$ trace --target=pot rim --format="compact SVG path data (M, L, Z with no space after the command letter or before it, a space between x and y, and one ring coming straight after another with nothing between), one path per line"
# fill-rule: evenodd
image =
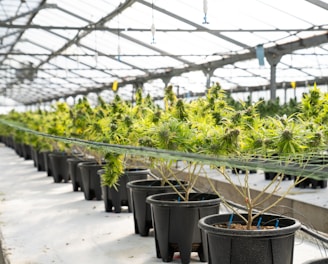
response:
M69 156L67 152L49 152L48 156L49 155L51 157L68 157Z
M150 173L150 169L142 167L129 167L124 169L124 173L131 174L135 174L144 173L148 172L146 173Z
M215 205L220 204L221 200L218 196L212 193L205 193L193 192L189 194L191 195L197 194L200 195L208 195L212 197L211 199L191 201L184 201L170 200L172 199L167 200L159 199L166 196L169 197L177 196L179 195L175 192L170 192L166 193L160 193L151 195L146 198L146 202L152 205L166 207L170 206L171 207L195 207L206 204L206 206Z
M162 180L160 179L142 179L140 180L134 180L127 183L127 187L133 189L164 189L173 188L169 185L164 185L166 186L158 185L151 185L151 183L155 183L162 182ZM172 182L178 182L175 180L169 180ZM181 186L180 184L176 184L178 185L174 185L177 187ZM186 183L187 185L187 182L183 181L181 181L181 183Z
M318 264L322 263L320 264L328 263L328 257L326 258L318 258L307 261L302 264ZM323 262L324 261L326 262Z
M103 164L100 164L96 161L82 161L76 166L80 167L87 166L103 166L107 163L103 162L101 163Z

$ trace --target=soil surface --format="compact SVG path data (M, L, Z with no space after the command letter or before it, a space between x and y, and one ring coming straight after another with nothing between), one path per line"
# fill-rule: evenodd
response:
M228 225L226 224L218 224L214 225L215 227L226 228L238 230L247 230L247 226L243 224L236 223L232 223L228 228ZM252 225L254 226L251 226L250 230L269 230L277 228L274 226L259 226L261 227L256 226Z

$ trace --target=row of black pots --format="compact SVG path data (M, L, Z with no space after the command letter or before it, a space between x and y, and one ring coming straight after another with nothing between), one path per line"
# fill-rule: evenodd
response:
M143 169L126 169L123 175L121 176L116 188L110 188L106 186L101 186L101 177L102 169L105 163L100 164L94 160L86 160L80 155L69 155L64 152L49 152L45 151L41 152L34 150L35 164L39 171L46 171L48 176L53 177L55 183L65 182L66 183L70 181L72 182L73 191L83 191L85 200L104 200L106 212L110 212L114 209L115 212L121 212L121 206L128 206L129 211L131 212L131 207L129 199L129 193L127 192L126 185L129 181L148 178L149 170Z
M51 166L51 173L54 178L55 183L72 181L73 191L77 191L80 189L84 194L85 200L104 200L105 208L105 212L112 212L113 210L117 213L121 212L121 206L127 206L130 213L131 211L131 204L126 186L129 181L148 178L149 170L140 168L125 169L124 173L120 177L119 181L115 187L102 186L101 181L101 176L105 163L99 163L94 160L86 160L78 156L73 157L63 153L49 153L48 156Z
M294 186L300 188L302 189L309 188L315 189L320 188L327 188L327 180L317 180L309 178L305 178L307 179L303 179L302 182L299 183ZM265 177L265 180L272 180L276 177L277 173L273 172L266 172L264 173ZM297 177L294 176L289 174L286 174L282 176L284 180L293 180L295 181Z
M295 187L298 187L303 189L306 188L310 188L314 189L321 188L327 188L327 180L318 180L309 178L305 178L305 179L301 177L302 181L297 184L295 184ZM315 156L310 159L304 161L304 165L302 165L303 167L308 169L309 170L313 169L314 170L318 170L317 165L325 165L323 169L323 170L327 170L326 166L328 163L328 156L323 156L315 157ZM272 180L276 177L277 173L275 172L266 171L264 172L265 180ZM283 180L287 179L288 180L294 180L299 179L298 175L286 174L284 174L283 176L282 174Z
M14 142L14 147L16 154L25 159L25 160L29 160L33 158L32 157L31 146L27 144Z
M161 186L160 181L143 179L136 180L128 177L128 179L119 183L118 188L126 187L130 190L124 195L123 204L129 206L129 211L133 211L135 222L135 233L147 237L150 228L154 228L156 255L165 262L172 261L175 252L180 252L181 263L190 263L191 252L197 252L201 261L206 261L210 264L218 263L229 264L249 263L280 264L292 264L293 258L294 235L300 224L297 220L275 215L263 215L262 222L271 223L279 218L279 228L271 230L245 231L214 227L214 224L227 224L231 215L219 214L220 199L216 195L200 193L191 193L189 202L181 202L177 193L173 193L170 185ZM100 178L102 165L95 162L80 162L79 158L66 157L69 170L68 176L62 172L58 172L57 181L71 179L78 177L75 187L73 186L74 191L90 189L85 194L85 199L100 199L107 196L106 191L100 188ZM120 212L120 202L114 202L111 197L109 202L107 201L106 211L110 211L114 207L115 212ZM70 159L74 159L75 168L70 168ZM72 169L81 172L80 177L73 173ZM241 222L239 218L235 215L234 222ZM172 182L176 187L178 182ZM97 179L97 184L92 181ZM82 173L85 169L88 173ZM326 263L324 262L312 262L316 263Z
M32 150L31 145L20 142L15 141L13 137L11 136L1 136L1 142L3 142L6 146L11 148L14 149L17 155L25 159L25 160L29 160L32 159Z
M256 263L271 264L293 264L294 233L300 228L300 223L296 220L275 215L262 215L263 223L270 225L274 225L276 220L279 219L279 228L270 230L243 231L219 228L214 228L213 224L227 224L231 215L219 215L220 200L216 195L201 193L192 193L188 202L181 202L177 193L167 192L162 191L156 195L149 185L148 188L146 182L152 183L157 181L133 181L127 184L132 192L136 233L140 233L140 235L148 235L149 228L154 228L156 254L158 258L162 258L163 262L168 262L172 261L175 252L180 252L181 263L190 263L190 257L192 252L197 252L201 262L232 264ZM243 221L235 216L234 223ZM151 208L147 208L144 203L144 199ZM167 187L167 191L173 190ZM147 197L147 191L151 194ZM258 219L253 220L256 223Z

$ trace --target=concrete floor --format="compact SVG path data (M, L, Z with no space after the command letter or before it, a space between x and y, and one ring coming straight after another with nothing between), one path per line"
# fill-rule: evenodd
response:
M162 263L161 259L156 259L154 238L152 232L149 237L144 237L134 234L134 225L132 213L128 213L127 209L119 214L105 212L103 201L86 201L82 192L73 192L71 183L54 183L52 177L47 177L45 172L38 172L31 161L18 157L14 151L0 143L0 237L4 255L5 264L37 264L60 263L70 264L75 263L83 264L124 263L144 264L157 263ZM295 244L294 264L301 264L311 259L328 257L328 247L315 239L311 239L302 232L298 232ZM193 254L192 263L198 263L198 257ZM172 263L180 263L178 254Z

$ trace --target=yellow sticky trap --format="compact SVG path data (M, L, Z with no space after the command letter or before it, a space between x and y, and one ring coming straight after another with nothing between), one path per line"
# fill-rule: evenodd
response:
M296 87L296 82L294 81L291 82L291 86L294 90Z
M117 91L118 87L118 81L114 81L112 85L112 89L115 93Z

